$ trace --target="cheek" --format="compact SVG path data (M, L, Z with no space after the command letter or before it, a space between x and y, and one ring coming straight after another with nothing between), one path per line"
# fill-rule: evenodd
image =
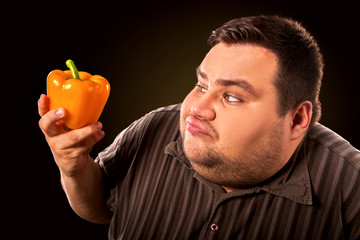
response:
M240 149L244 150L249 149L253 146L257 144L263 137L268 132L272 129L273 123L272 117L259 111L246 111L242 112L227 114L226 113L226 117L222 117L219 120L217 128L219 132L220 139L219 143L223 148ZM218 114L219 119L222 116Z

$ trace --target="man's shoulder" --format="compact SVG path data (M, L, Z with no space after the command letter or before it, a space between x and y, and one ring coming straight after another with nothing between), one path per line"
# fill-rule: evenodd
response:
M150 121L148 124L151 125L162 125L166 122L176 121L176 125L178 125L178 122L180 114L181 104L173 104L175 105L170 105L156 109L146 114L143 118L146 122L146 119Z
M159 136L162 142L163 136L165 132L170 135L174 133L175 135L179 129L179 123L181 104L168 105L170 106L161 107L150 112L143 116L139 121L139 125L143 126L143 130L146 137L149 137L156 140Z
M131 123L128 127L120 132L114 141L113 146L117 146L123 142L127 142L131 141L133 146L137 144L134 143L140 143L145 136L153 137L157 134L167 131L177 131L179 123L179 113L181 108L181 104L176 104L163 107L159 108L147 113L140 118Z
M118 134L113 143L98 155L96 160L102 168L106 168L107 165L113 168L114 162L124 164L130 164L128 160L132 161L141 145L145 149L149 149L153 147L159 150L162 145L165 145L174 140L178 134L179 124L179 115L181 104L175 104L153 110L142 117L136 120ZM130 165L123 167L125 170ZM122 161L115 160L117 159L122 159ZM153 146L154 143L156 147Z
M309 130L307 137L308 141L313 141L316 145L317 148L321 148L343 160L348 163L356 170L360 173L360 151L354 147L346 140L338 134L324 125L318 123Z
M179 113L181 108L181 104L180 103L178 104L169 105L167 106L158 108L148 113L148 115L154 115L170 113L170 114L173 113Z

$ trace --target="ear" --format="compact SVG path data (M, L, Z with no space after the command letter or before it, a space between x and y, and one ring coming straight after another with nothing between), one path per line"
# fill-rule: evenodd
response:
M299 106L292 111L291 128L291 140L295 140L304 135L307 131L311 121L312 115L312 103L309 101L305 101L298 105Z

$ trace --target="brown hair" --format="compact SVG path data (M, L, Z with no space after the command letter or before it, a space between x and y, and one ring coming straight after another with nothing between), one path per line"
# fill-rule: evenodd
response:
M290 19L276 16L256 16L252 17L247 17L231 20L211 33L207 43L212 47L221 42L227 44L254 44L270 50L278 56L280 66L275 84L278 91L279 101L278 107L280 115L283 116L291 109L296 107L301 103L307 100L311 102L313 107L313 113L311 125L315 124L320 119L321 113L321 104L319 100L319 96L321 81L323 74L323 59L318 46L313 38L300 23Z

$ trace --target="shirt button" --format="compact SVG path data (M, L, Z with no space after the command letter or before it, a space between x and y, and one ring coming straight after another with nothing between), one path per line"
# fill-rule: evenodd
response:
M213 225L212 223L210 227L212 231L216 231L220 228L219 227L217 224L213 223Z

